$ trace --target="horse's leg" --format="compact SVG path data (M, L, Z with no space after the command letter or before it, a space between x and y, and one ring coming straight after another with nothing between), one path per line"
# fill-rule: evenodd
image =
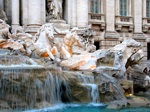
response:
M60 58L60 53L58 51L57 47L55 45L51 50L52 54L54 55L55 54L57 58Z
M55 55L56 58L55 59L56 62L60 62L61 61L60 58L60 54L57 49L55 45L51 50L51 52L54 56Z
M32 52L32 50L28 47L26 47L26 50L27 56L30 56Z
M46 50L50 58L54 60L55 58L48 47L47 46Z
M64 47L64 46L61 47L63 55L65 55L64 59L67 59L71 57L71 55Z

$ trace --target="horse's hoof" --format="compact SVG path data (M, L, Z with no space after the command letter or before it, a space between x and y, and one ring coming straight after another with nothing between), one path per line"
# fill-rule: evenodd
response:
M58 63L62 61L58 58L57 58L54 60Z

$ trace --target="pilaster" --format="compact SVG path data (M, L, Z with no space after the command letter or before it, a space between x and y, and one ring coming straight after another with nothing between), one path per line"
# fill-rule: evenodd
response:
M80 27L86 27L88 24L88 0L77 0L77 26Z
M141 3L142 5L142 0L134 0L134 27L135 25L134 29L134 33L142 33L142 8ZM146 7L145 6L145 8L146 8Z
M71 7L71 14L70 12L71 16L71 20L69 21L71 21L70 25L73 27L77 26L77 1L75 0L70 0L71 2L70 1Z
M46 21L42 18L46 16L45 12L42 10L45 10L45 7L43 7L43 2L45 2L45 0L27 0L27 3L28 7L27 5L28 9L28 16L27 25L26 32L34 33L37 32L38 28Z
M12 10L12 32L15 33L16 33L17 30L22 30L20 24L20 12L19 14L20 9L19 0L12 0L12 8L11 6Z
M106 31L105 38L117 38L120 36L116 33L115 28L115 0L106 0L106 24L107 22L106 27Z
M4 10L4 0L0 0L0 9L3 10Z
M143 34L142 31L142 8L141 3L142 5L142 0L134 0L134 38L137 39L135 38L140 39L145 39Z

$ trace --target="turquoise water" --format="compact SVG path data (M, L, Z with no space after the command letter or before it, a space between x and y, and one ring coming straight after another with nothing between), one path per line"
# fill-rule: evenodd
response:
M62 110L50 111L46 111L49 112L150 112L150 108L133 108L123 109L115 110L98 107L75 107L71 108L66 108Z
M52 108L47 108L39 110L35 110L29 111L27 112L150 112L150 108L143 107L139 108L132 108L118 109L114 110L116 109L106 109L106 106L102 104L91 105L87 104L89 105L85 104L87 105L81 104L83 105L75 104L69 104L67 105L61 104L59 105L58 105Z

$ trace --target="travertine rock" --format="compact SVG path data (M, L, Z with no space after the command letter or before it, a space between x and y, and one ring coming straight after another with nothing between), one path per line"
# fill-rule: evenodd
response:
M49 103L45 101L38 103L35 104L35 108L38 109L49 107L53 106Z
M131 107L144 107L149 106L150 101L147 99L143 97L131 96L129 97L128 98L128 106Z
M125 66L129 58L133 61L137 62L143 57L143 53L142 50L138 50L140 49L140 43L139 43L132 39L131 39L123 41L121 44L120 44L108 50L98 50L92 53L88 53L75 56L72 57L67 60L65 60L61 62L61 66L64 66L70 69L87 70L85 69L89 70L88 69L92 70L97 68L97 70L102 68L101 67L101 66L105 66L105 68L114 69L119 69L125 72L126 69ZM113 67L115 68L112 68Z
M23 46L23 45L18 42L8 41L7 40L5 41L0 42L0 48L5 49L18 50L22 52L26 51L25 50Z
M62 61L60 64L60 65L73 70L92 70L96 68L96 57L93 55L89 53L81 55L76 55L72 57L67 60Z

